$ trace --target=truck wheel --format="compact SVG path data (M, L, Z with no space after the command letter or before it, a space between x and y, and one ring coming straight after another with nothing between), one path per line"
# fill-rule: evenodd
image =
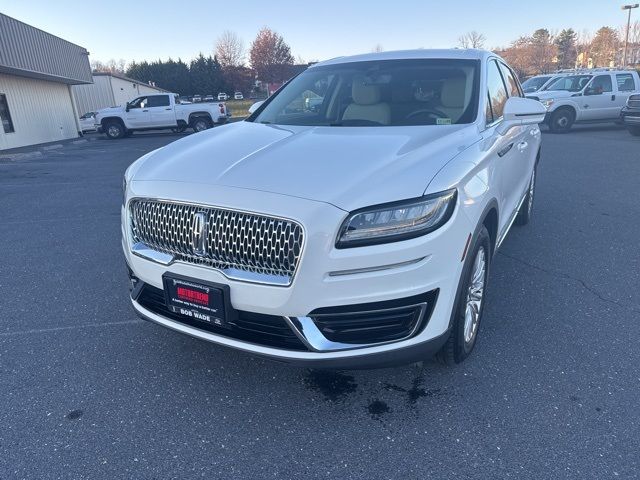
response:
M565 133L569 131L575 121L575 113L571 109L567 108L560 108L552 113L549 122L549 127L552 132L557 133Z
M636 136L640 136L640 126L632 126L628 125L627 128L627 129L631 135Z
M200 117L201 118L197 118L192 121L192 127L195 133L200 132L207 129L211 127L211 125L210 121L206 118Z
M107 138L112 139L118 139L122 138L125 134L125 128L120 122L116 121L110 121L105 124L104 129L105 135L106 133Z

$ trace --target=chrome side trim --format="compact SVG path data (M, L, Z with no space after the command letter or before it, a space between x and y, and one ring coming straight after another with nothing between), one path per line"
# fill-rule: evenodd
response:
M427 307L427 302L386 309L374 310L370 310L359 312L352 312L333 314L328 314L314 315L314 317L333 316L344 316L358 314L389 312L415 307L419 307L420 309L418 321L410 333L406 336L402 338L386 342L382 342L362 344L350 344L331 341L325 337L315 324L312 317L284 317L286 321L300 340L304 343L306 347L315 352L326 352L350 350L365 348L399 342L407 339L413 336L423 324Z
M365 273L375 272L393 269L402 267L418 263L427 258L426 256L407 261L397 263L371 267L367 267L355 269L336 271L330 272L327 274L331 277L335 277Z

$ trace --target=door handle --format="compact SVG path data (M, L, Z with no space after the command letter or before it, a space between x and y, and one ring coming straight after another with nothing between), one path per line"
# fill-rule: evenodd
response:
M497 152L498 156L501 157L502 157L511 150L514 144L512 143L509 144Z
M170 108L165 108L165 110L169 111L172 109Z
M146 109L142 110L142 112L149 112L147 111L149 110Z
M611 100L614 101L615 101L616 97L615 93L614 95L611 96Z
M519 143L517 147L520 152L525 151L528 146L528 142L524 141L523 141Z

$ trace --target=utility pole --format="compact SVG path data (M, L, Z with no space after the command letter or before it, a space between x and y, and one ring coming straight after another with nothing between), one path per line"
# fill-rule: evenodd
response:
M630 26L631 10L640 6L640 4L631 4L622 6L622 10L628 10L628 19L625 38L625 42L623 58L622 67L626 67L627 60L627 56L628 42Z

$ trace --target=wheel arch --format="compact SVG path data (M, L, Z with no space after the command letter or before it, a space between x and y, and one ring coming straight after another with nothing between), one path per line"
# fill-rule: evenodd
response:
M100 123L101 123L102 127L104 127L108 122L115 121L119 123L124 127L126 128L126 127L122 118L115 116L109 116L111 117L106 117L102 119Z
M205 118L209 120L209 121L213 121L210 113L206 111L199 111L195 112L189 113L188 122L190 125L195 119L200 118Z
M499 211L497 199L491 199L485 207L481 216L481 219L474 233L474 237L483 225L487 230L491 239L491 243L492 255L495 255L498 234L499 230Z

